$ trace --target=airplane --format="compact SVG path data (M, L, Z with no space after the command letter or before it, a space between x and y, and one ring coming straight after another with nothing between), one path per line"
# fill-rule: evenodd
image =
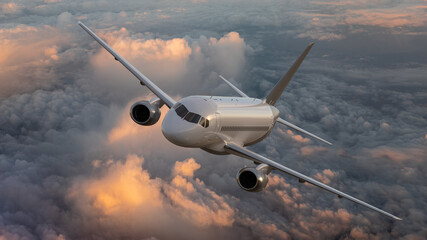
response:
M161 115L160 108L165 104L170 110L166 113L161 127L163 135L172 143L179 146L190 148L199 148L210 153L219 155L232 154L253 161L256 166L242 168L236 175L238 185L244 190L251 192L259 192L267 186L269 173L273 170L277 170L297 178L301 184L306 182L335 194L340 198L344 198L397 220L403 220L398 217L309 177L265 157L246 148L265 139L272 131L277 122L330 145L331 143L311 133L288 122L280 117L280 112L274 106L277 101L310 50L315 43L309 44L305 50L288 71L264 99L251 98L222 76L219 77L234 90L241 97L209 96L189 96L176 101L116 52L83 23L79 21L79 25L139 80L141 85L145 86L157 96L149 101L139 101L133 104L130 109L130 116L135 123L145 126L149 126L157 123Z

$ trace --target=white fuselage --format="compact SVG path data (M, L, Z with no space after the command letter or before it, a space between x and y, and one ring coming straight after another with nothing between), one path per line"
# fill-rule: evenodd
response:
M229 97L203 96L191 96L182 99L175 104L166 115L162 124L162 131L165 137L171 142L179 146L188 147L201 148L209 152L217 154L224 154L224 142L232 142L243 146L253 144L259 142L269 135L279 115L279 111L273 106L266 104L262 100L253 98Z

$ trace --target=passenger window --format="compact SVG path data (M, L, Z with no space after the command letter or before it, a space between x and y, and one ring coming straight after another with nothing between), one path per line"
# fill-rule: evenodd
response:
M186 117L186 115L188 112L187 108L183 105L181 105L175 110L177 114L177 115L181 117L182 119L185 115Z

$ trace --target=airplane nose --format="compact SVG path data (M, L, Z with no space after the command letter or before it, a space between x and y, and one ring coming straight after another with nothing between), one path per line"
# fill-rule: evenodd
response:
M165 137L171 142L177 145L185 147L197 147L201 144L203 136L203 128L196 123L191 123L185 120L181 119L176 113L172 112L168 112L165 117L162 124L162 132Z
M171 142L177 145L181 146L185 144L185 139L183 139L183 129L185 129L185 126L182 126L182 121L176 114L168 112L165 117L162 124L162 132L165 137Z
M162 124L162 132L165 137L170 141L174 143L177 140L176 137L178 135L177 128L178 130L177 126L174 127L170 120L168 122L168 118L167 115L166 115L164 120Z

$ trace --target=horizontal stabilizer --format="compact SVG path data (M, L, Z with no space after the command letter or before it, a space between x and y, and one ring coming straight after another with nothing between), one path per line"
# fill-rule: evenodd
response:
M276 121L282 124L300 132L308 135L312 137L330 145L332 145L333 144L329 142L307 131L291 123L290 123L279 117Z
M248 96L243 92L239 89L226 79L223 76L219 75L220 78L227 84L236 92L240 95L240 96L249 98L249 96Z

